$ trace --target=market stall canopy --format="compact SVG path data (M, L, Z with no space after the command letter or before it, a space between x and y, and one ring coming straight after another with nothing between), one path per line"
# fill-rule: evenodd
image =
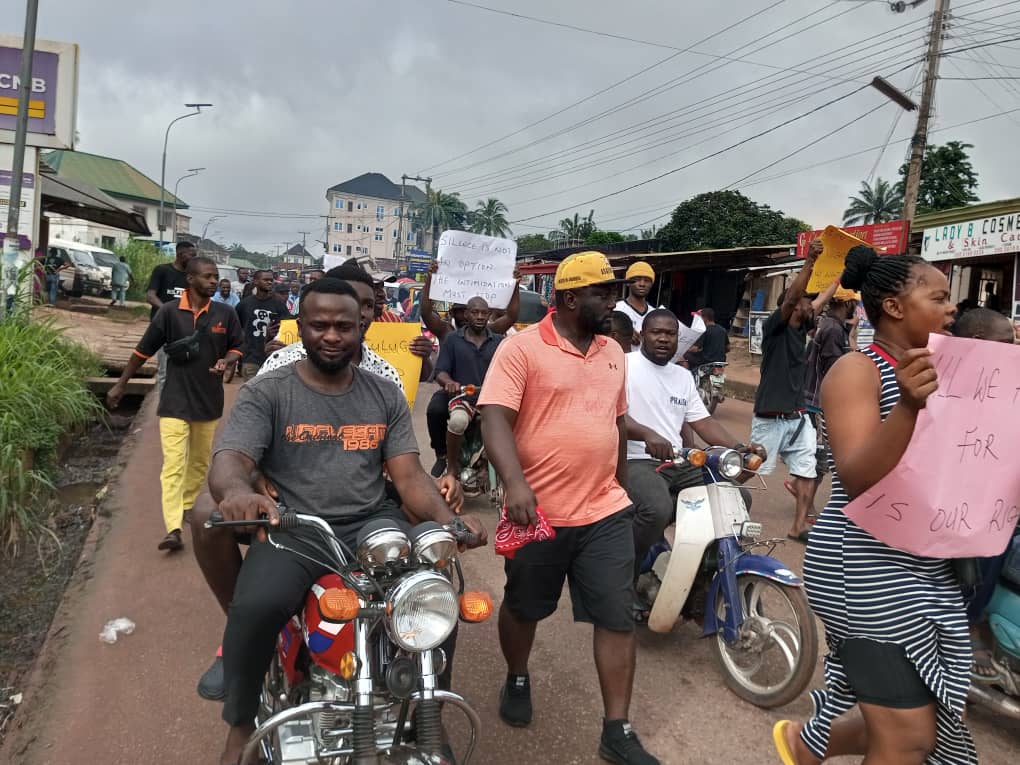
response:
M102 191L90 185L50 174L41 173L42 212L59 214L117 228L142 236L152 236L143 215L124 207Z

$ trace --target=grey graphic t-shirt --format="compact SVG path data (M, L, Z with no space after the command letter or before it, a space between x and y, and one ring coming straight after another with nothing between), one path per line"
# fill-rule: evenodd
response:
M257 376L242 387L213 453L230 450L242 453L254 460L278 491L280 500L290 511L320 515L326 519L347 521L371 514L385 499L383 471L384 461L403 454L419 452L405 398L393 383L354 367L353 383L345 393L330 395L311 389L300 377L295 364Z

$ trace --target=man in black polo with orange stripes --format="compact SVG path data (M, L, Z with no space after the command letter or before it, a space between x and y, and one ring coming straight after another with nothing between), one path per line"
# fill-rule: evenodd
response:
M240 358L244 335L235 311L227 305L210 300L217 290L219 276L215 261L198 255L189 261L186 268L187 288L181 297L163 304L155 315L118 381L107 394L107 404L112 410L118 406L129 381L149 357L162 348L168 355L167 379L158 405L163 462L161 477L163 514L167 533L158 548L171 552L182 549L181 530L184 512L192 507L205 481L211 455L213 436L224 407L223 372Z

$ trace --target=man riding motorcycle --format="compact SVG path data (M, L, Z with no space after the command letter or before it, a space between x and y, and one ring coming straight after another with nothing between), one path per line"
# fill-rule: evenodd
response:
M691 372L671 362L678 348L679 320L670 310L656 309L644 316L639 350L626 355L628 412L627 421L628 494L634 503L635 578L648 551L661 539L666 528L675 518L675 494L682 489L705 484L702 468L672 461L685 444L680 432L686 423L700 438L710 445L729 446L741 452L754 452L764 457L764 449L758 445L744 446L717 421L710 416L699 396ZM639 602L635 604L636 615L643 616L648 610L647 604ZM743 489L746 504L750 506L750 493Z
M503 336L495 333L489 326L491 312L485 300L480 297L473 297L468 301L465 313L467 324L448 335L442 345L436 367L436 380L450 397L459 396L462 386L471 385L480 388L495 352ZM447 427L447 474L458 478L460 471L460 452L464 434L474 418L476 410L473 404L477 399L477 394L473 397L466 397L451 407Z
M232 599L242 560L238 537L226 528L205 529L204 524L216 506L208 492L202 492L189 516L196 559L206 581L225 613ZM347 263L330 270L327 276L347 283L353 288L359 300L362 325L367 330L375 317L376 301L372 277L356 264ZM393 382L403 394L403 386L398 371L361 342L360 354L356 352L352 362L360 369ZM198 695L210 700L223 700L224 686L222 660L218 652L215 660L199 681ZM307 357L301 340L273 352L259 371L261 375L292 364ZM458 513L463 502L463 493L455 479L445 476L437 479L438 487L452 509ZM276 499L276 489L260 474L254 477L260 492ZM453 662L448 662L447 670L440 676L440 685L447 686ZM400 500L391 483L387 483L388 494L400 505Z
M250 381L240 392L216 447L209 479L211 493L226 520L253 520L263 515L278 524L277 503L255 489L251 474L258 468L275 487L282 502L291 509L324 517L348 546L354 546L359 529L369 520L387 518L407 523L398 506L386 497L384 468L415 519L449 523L456 518L421 465L406 401L394 385L350 365L363 337L357 293L348 283L324 278L306 288L300 304L299 326L308 358ZM233 765L253 730L262 679L270 663L278 632L302 603L309 588L327 570L322 566L266 542L262 533L245 558L230 607L223 648L226 695L223 716L230 729L221 759L222 765ZM485 543L486 530L476 519L464 517L466 525Z

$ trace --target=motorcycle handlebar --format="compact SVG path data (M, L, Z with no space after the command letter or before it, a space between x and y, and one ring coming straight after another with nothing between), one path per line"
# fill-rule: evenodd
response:
M275 526L265 517L253 520L226 520L217 509L211 513L209 519L203 524L206 529L221 528L251 527L284 530L292 530L303 525L313 525L299 518L298 513L290 512L282 512L279 517L279 523Z

